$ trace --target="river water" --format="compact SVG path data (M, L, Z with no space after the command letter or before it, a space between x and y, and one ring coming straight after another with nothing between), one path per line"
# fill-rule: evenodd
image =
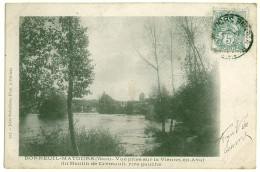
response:
M116 135L120 138L120 143L125 149L127 154L135 155L136 156L140 156L143 151L151 149L160 145L156 143L154 138L144 133L145 129L147 125L151 125L161 130L161 124L159 123L147 121L144 116L138 115L135 116L114 114L107 114L85 113L74 113L74 122L76 122L76 127L81 128L83 127L87 130L93 128L102 128L106 130L109 130L111 134ZM20 119L20 139L24 139L40 133L42 129L48 131L50 131L56 127L60 127L63 129L68 129L68 120L67 118L55 120L51 119L46 119L40 118L35 114L29 114L24 118ZM169 120L166 123L166 129L169 130Z

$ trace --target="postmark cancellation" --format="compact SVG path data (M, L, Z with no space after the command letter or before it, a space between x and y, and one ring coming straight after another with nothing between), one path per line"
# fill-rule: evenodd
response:
M223 57L221 58L234 59L239 58L249 51L253 43L253 33L251 28L246 19L246 12L244 11L226 10L214 10L213 12L213 16L212 39L212 50L216 52L220 52L226 54L221 56Z

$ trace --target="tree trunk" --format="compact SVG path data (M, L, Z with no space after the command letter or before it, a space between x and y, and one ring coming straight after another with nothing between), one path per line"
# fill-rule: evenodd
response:
M158 107L162 109L159 111L163 113L164 114L160 114L162 119L161 118L162 122L162 132L165 132L165 114L161 111L163 111L162 106L162 97L161 93L160 82L159 69L157 69L157 79L158 85L159 99L159 106L161 107Z
M170 56L171 68L172 84L171 82L172 86L172 94L174 97L175 92L174 83L173 66L173 47L172 49L173 44L172 42L173 36L172 29L170 32L171 45L170 43ZM172 112L171 117L170 130L168 131L172 132L173 118L174 117Z
M170 125L170 132L174 131L172 130L173 128L173 118L171 118Z
M198 56L203 69L203 70L206 75L206 70L203 63L199 52L195 45L193 45L195 49L195 51L196 51Z
M69 126L70 136L73 150L74 154L74 156L78 156L80 155L79 152L76 141L75 136L74 123L73 119L72 106L72 97L73 87L73 83L71 79L69 81L68 95L67 98L67 108L68 112Z
M163 114L162 123L162 132L165 132L165 119Z
M69 17L68 26L69 24L69 31L68 35L69 45L68 44L69 60L68 68L69 72L68 75L69 80L67 100L67 105L69 124L69 128L71 141L74 154L74 156L78 156L80 155L79 152L75 137L74 123L73 118L72 107L73 89L73 77L72 79L73 73L73 69L72 62L73 56L71 53L73 50L73 44L71 27L72 25L72 17Z
M171 38L170 42L171 40L170 49L170 55L171 69L172 83L172 88L173 94L172 92L173 96L175 93L174 82L173 67L173 47L172 49L173 43L172 42L173 36L172 29L170 32L170 40Z

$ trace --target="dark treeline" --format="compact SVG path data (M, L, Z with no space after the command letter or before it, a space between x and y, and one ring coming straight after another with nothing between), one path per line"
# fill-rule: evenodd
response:
M125 114L132 115L137 114L148 115L149 112L151 108L152 108L150 103L147 101L146 100L142 101L118 101L113 99L112 97L105 93L103 93L99 99L98 112L102 114Z
M103 93L99 99L88 100L82 99L73 99L72 104L72 108L73 112L80 113L88 113L113 114L117 114L138 115L146 115L147 117L153 115L151 112L154 108L155 99L150 98L143 101L117 101L107 94ZM41 100L40 106L36 106L28 113L33 113L40 114L40 117L53 118L58 118L66 116L67 109L66 105L67 99L64 93L61 92L56 89L52 89L51 94L47 97Z

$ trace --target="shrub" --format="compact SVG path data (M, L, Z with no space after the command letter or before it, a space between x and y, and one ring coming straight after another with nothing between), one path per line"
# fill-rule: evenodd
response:
M143 152L143 156L197 156L202 156L206 157L211 156L217 156L219 155L218 148L218 143L214 140L213 140L211 135L214 134L212 130L208 130L207 133L201 135L195 136L190 135L189 133L177 132L174 131L170 133L159 133L156 135L156 139L162 144L158 147L156 147L151 150L147 150Z
M64 117L67 113L67 105L66 96L62 93L57 90L53 89L49 95L49 96L41 98L41 102L39 108L39 112L41 117L52 118L57 118Z
M70 139L69 131L63 131L59 126L57 128L51 131L41 130L43 131L39 134L30 138L20 139L20 143L19 152L20 156L73 156L73 152ZM123 148L119 145L119 138L110 134L109 131L98 128L93 128L87 131L83 128L75 131L76 136L79 150L81 156L115 156L122 155L125 153Z
M145 130L144 128L144 132L146 135L150 135L154 137L159 133L161 132L161 130L154 126L150 123L147 125L146 126Z
M124 149L121 147L119 138L117 136L113 136L108 130L106 130L99 128L92 128L87 132L83 129L80 130L78 140L78 144L79 150L81 154L87 156L87 155L96 156L109 156L124 155L125 153Z

